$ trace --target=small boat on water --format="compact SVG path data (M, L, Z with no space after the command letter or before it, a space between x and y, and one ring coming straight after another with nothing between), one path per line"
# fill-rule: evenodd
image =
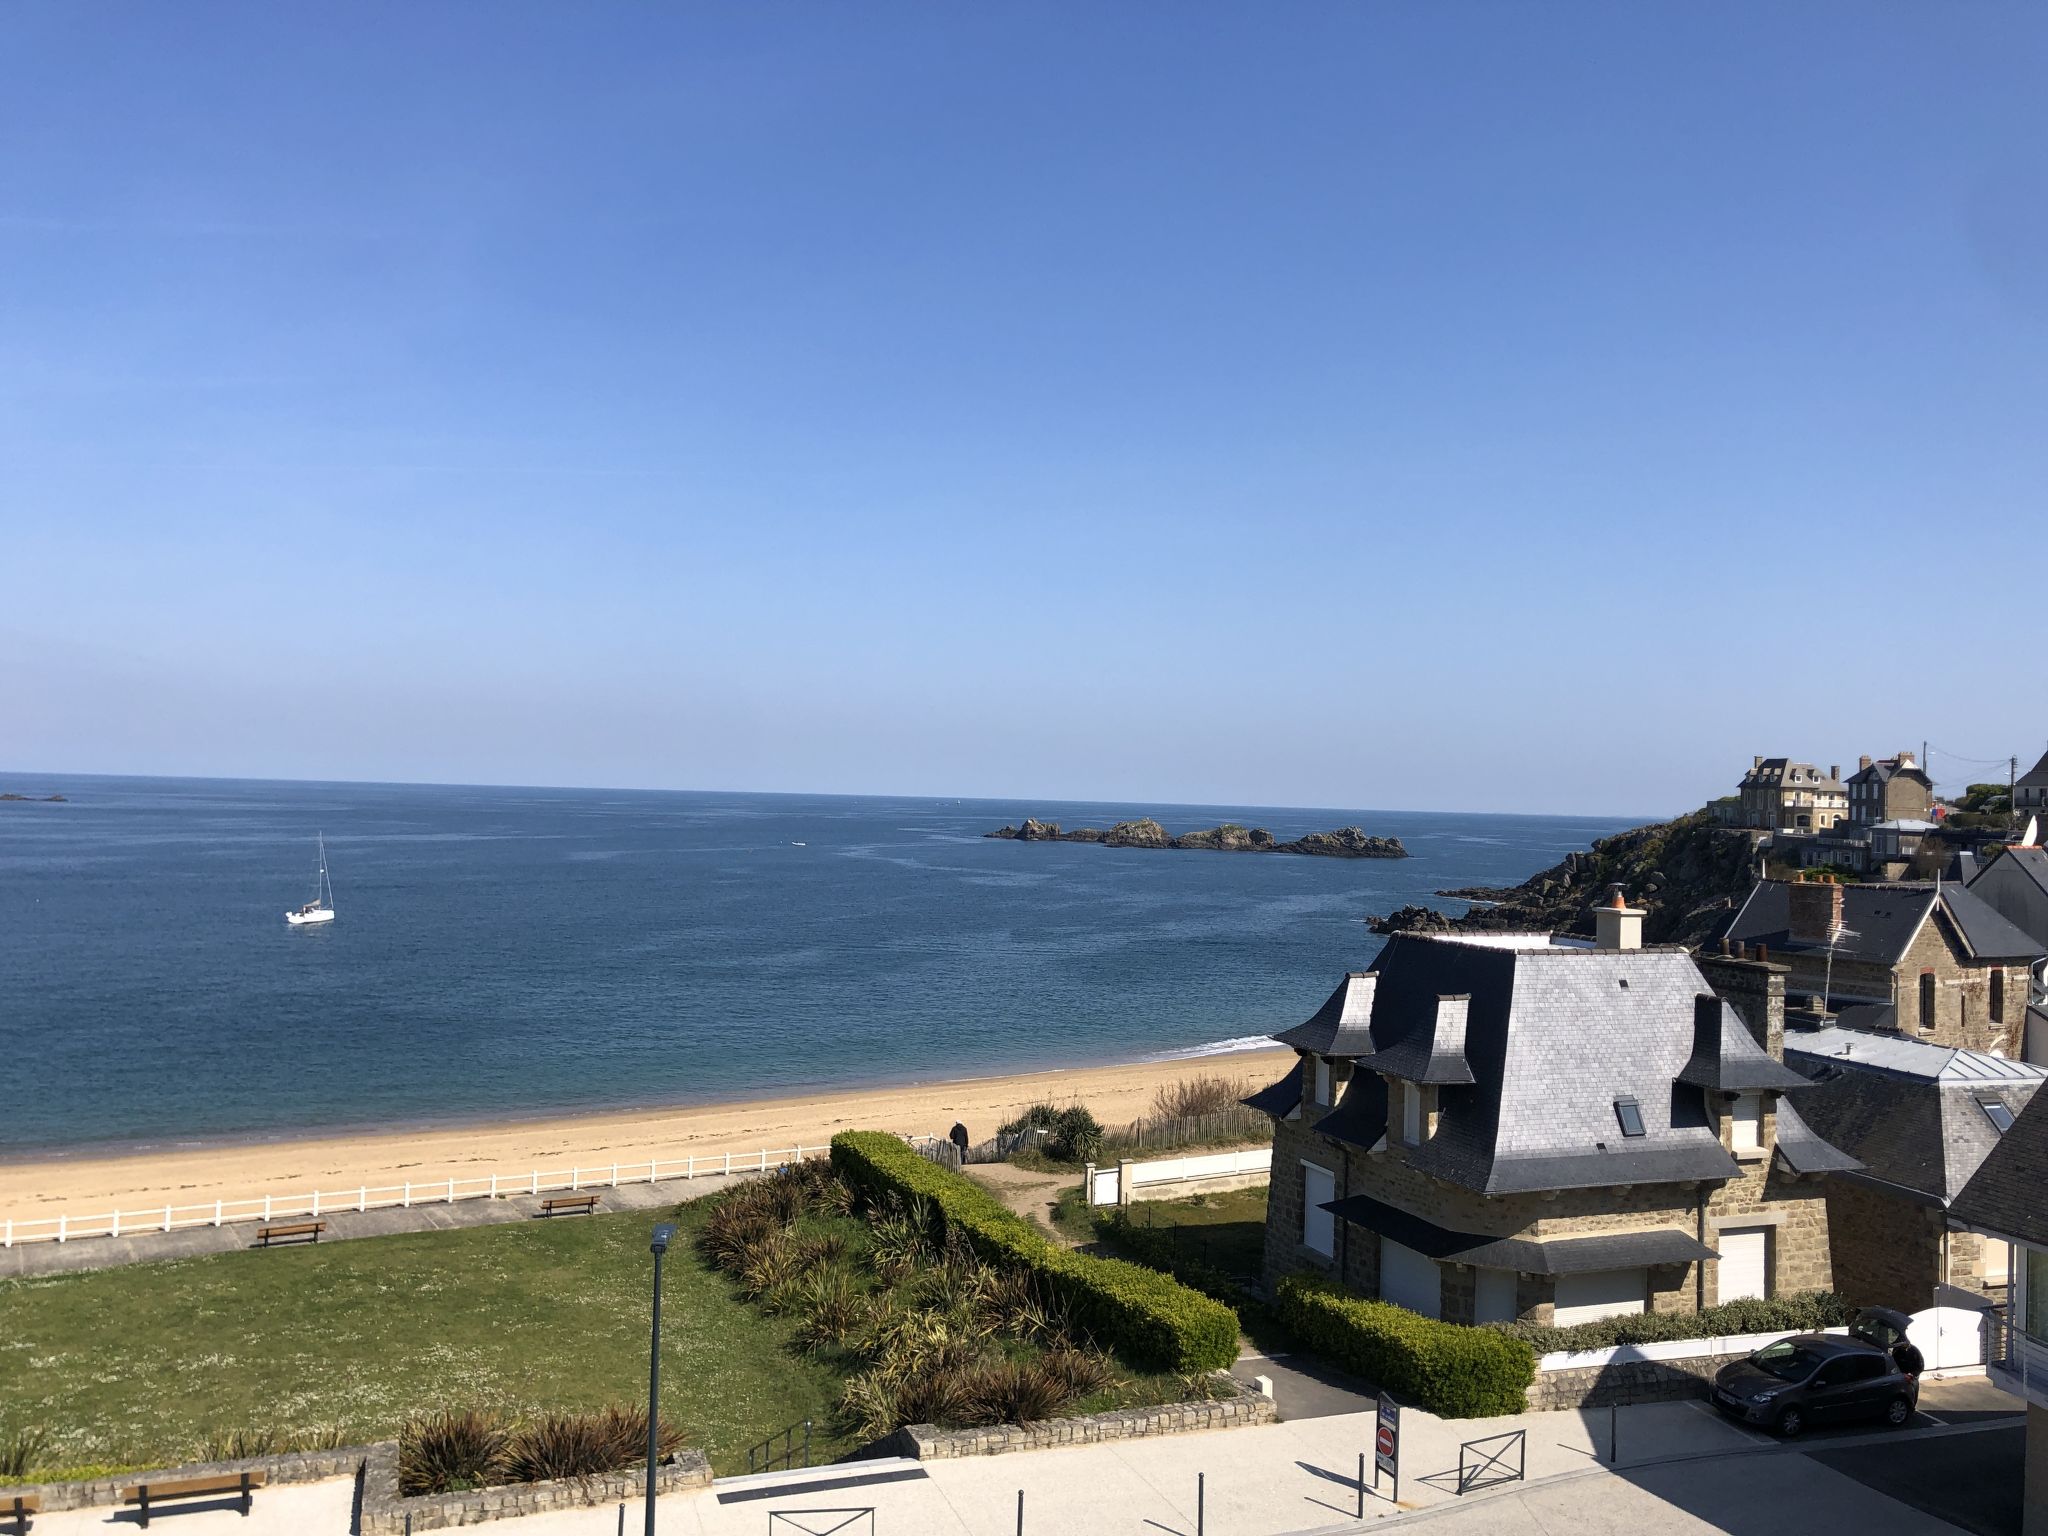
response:
M312 899L298 908L286 912L285 917L288 924L294 926L328 923L335 920L331 883L324 855L324 835L320 835L318 846L318 859L315 888Z

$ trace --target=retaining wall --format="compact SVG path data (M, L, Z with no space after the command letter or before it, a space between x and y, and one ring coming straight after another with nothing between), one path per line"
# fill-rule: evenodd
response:
M363 1467L360 1536L405 1536L408 1531L425 1531L574 1508L634 1502L645 1496L645 1470L542 1482L499 1485L471 1491L407 1497L398 1494L397 1443L384 1441L369 1448ZM656 1469L656 1494L708 1487L712 1480L708 1459L700 1451L685 1448Z
M897 1437L898 1453L920 1460L949 1459L1243 1426L1274 1421L1275 1404L1250 1386L1226 1375L1232 1394L1215 1400L1128 1409L1021 1425L1003 1425L946 1431L930 1425L907 1426Z

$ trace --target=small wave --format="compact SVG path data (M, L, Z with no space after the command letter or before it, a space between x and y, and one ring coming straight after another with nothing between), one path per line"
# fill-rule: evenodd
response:
M1275 1043L1270 1035L1248 1035L1211 1042L1197 1046L1158 1053L1145 1059L1155 1061L1180 1060L1274 1048Z

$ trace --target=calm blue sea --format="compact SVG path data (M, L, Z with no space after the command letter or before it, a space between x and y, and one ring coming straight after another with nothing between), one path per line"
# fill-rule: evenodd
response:
M178 1142L740 1097L840 1085L956 1077L1213 1048L1295 1023L1379 947L1360 919L1449 886L1517 881L1628 821L1294 809L0 775L0 791L67 794L66 804L0 802L0 1078L10 1085L0 1150ZM1400 862L992 842L979 834L1029 814L1090 826L1149 812L1177 831L1234 819L1287 836L1354 823L1402 838L1416 857ZM281 914L308 895L319 831L325 834L339 920L323 929L288 929Z

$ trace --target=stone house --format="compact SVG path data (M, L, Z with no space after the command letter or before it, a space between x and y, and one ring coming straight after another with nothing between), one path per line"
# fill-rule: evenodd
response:
M1850 822L1858 826L1873 826L1886 821L1926 821L1931 817L1934 804L1933 781L1915 762L1911 754L1902 751L1887 759L1860 758L1858 771L1846 781Z
M1754 830L1813 833L1829 830L1849 817L1849 800L1846 786L1841 782L1838 767L1831 767L1824 777L1813 764L1758 756L1739 784L1733 825Z
M2013 794L2013 810L2023 826L2028 817L2037 818L2044 829L2048 829L2048 752L2044 754L2029 771L2015 782Z
M2013 1247L2011 1296L1991 1333L1985 1371L1992 1384L2027 1403L2021 1536L2048 1536L2048 1198L2048 1095L2037 1095L1955 1198L1949 1213L1953 1225Z
M1788 968L1787 988L1823 1000L1830 1011L1853 1006L1888 1008L1890 1026L1948 1046L2016 1056L2023 1034L2032 968L2048 953L1967 888L1945 883L1843 884L1803 880L1758 882L1725 931L1738 952L1759 949Z
M1267 1283L1304 1268L1329 1274L1358 1291L1456 1322L1519 1320L1565 1324L1633 1311L1689 1311L1741 1296L1823 1289L1832 1281L1822 1175L1854 1164L1812 1132L1781 1096L1808 1086L1782 1059L1783 970L1733 959L1713 961L1725 999L1683 948L1640 946L1642 911L1619 906L1597 909L1597 940L1539 934L1394 934L1368 970L1348 975L1311 1019L1274 1037L1300 1053L1296 1071L1250 1101L1276 1115L1264 1261Z
M2048 1069L1986 1054L1941 1046L1893 1033L1832 1025L1786 1031L1786 1061L1814 1083L1799 1099L1801 1112L1815 1131L1863 1165L1830 1175L1826 1185L1835 1289L1859 1305L1885 1305L1913 1313L1933 1306L1943 1285L2002 1301L2009 1281L2007 1245L1949 1229L1948 1207L2048 1078Z

